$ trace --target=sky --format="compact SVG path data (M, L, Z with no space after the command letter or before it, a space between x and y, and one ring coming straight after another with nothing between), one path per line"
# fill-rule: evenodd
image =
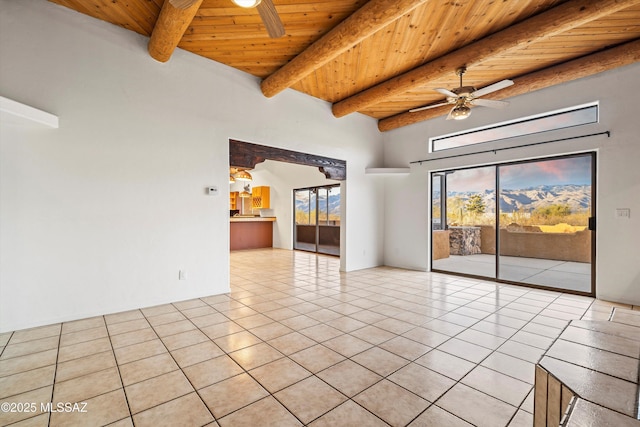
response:
M500 166L500 184L503 189L516 190L545 185L591 185L591 156L576 157ZM448 191L455 192L482 192L495 189L495 170L493 166L470 169L459 170L448 176Z

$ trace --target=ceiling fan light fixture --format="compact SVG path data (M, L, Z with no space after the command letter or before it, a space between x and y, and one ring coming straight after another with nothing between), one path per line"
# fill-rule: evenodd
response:
M250 173L245 170L241 170L235 174L235 179L239 181L252 181L252 177Z
M261 0L232 0L235 5L245 8L252 8L258 6L261 2Z
M471 112L471 109L467 106L463 104L461 105L455 106L451 112L451 117L455 120L461 120L465 119L470 116Z

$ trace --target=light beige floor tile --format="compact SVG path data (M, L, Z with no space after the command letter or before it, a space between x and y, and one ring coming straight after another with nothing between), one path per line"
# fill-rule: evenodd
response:
M318 342L323 342L343 335L343 332L339 330L324 324L320 324L304 329L298 331L308 337Z
M35 412L20 411L12 412L0 411L0 425L7 425L15 423L19 421L28 419L43 413L41 404L45 404L51 401L53 386L47 386L42 388L6 398L0 400L0 403L18 404L31 403L35 403Z
M59 341L59 336L53 336L51 337L44 338L13 344L10 342L5 347L0 358L2 360L45 351L57 348Z
M296 331L320 324L317 320L305 315L295 312L299 315L281 320L280 323L287 326Z
M409 425L409 427L434 427L438 426L455 427L471 427L472 425L435 405L432 405Z
M235 322L246 329L250 329L269 324L273 322L273 320L261 314L257 314L251 316L234 319Z
M71 360L66 362L58 363L56 372L55 381L60 382L65 381L99 371L114 367L116 366L116 361L112 351L106 351L81 358Z
M283 404L299 419L306 424L334 408L348 399L345 396L322 381L315 377L309 377L275 394L274 397Z
M290 427L303 426L299 421L277 401L273 397L269 396L247 406L220 419L219 424L223 427L251 426L278 427Z
M107 337L108 335L107 330L105 326L101 326L94 328L81 330L60 335L60 346L67 346L97 339Z
M389 425L354 402L349 400L314 421L309 425L313 427L333 427L337 426L344 427L381 427Z
M107 338L100 338L95 340L80 343L64 347L60 347L58 355L58 363L80 358L103 352L112 350L111 341Z
M367 342L374 345L378 345L386 341L388 341L398 336L393 333L377 327L371 325L367 325L363 327L350 333L350 335L354 336Z
M436 349L415 360L415 362L437 372L455 380L459 380L476 366L476 365L468 361L438 350Z
M77 320L76 321L64 322L62 325L62 335L69 333L106 326L106 324L103 315L95 317Z
M521 405L532 388L531 384L526 383L482 366L477 366L460 381L469 386L517 407Z
M403 334L407 332L415 327L413 324L396 319L391 318L387 318L374 323L373 326L383 329L396 334Z
M2 377L19 373L33 369L39 368L55 364L57 359L57 348L45 351L14 358L0 360L0 377Z
M45 338L54 337L58 337L61 332L61 324L54 324L40 327L17 331L13 333L9 342L8 345L15 344L24 343L29 341L38 340Z
M236 362L246 370L250 370L283 357L284 355L272 347L265 343L260 343L253 346L247 347L229 354Z
M151 307L141 309L142 313L147 317L155 316L167 313L179 311L171 304L162 305Z
M244 329L239 325L231 321L225 321L218 323L214 324L204 327L200 327L200 330L213 340L233 334L244 331Z
M55 366L49 365L24 372L2 377L0 377L0 398L6 398L10 396L21 394L29 391L38 389L53 384L55 372Z
M357 363L371 370L384 377L401 368L409 363L408 360L394 354L378 347L373 347L354 356L351 359Z
M130 416L123 419L107 425L109 426L107 427L134 427L133 421L131 417L132 416Z
M506 341L506 339L493 335L472 329L468 329L460 333L455 338L477 345L494 350L496 349Z
M294 332L287 334L268 341L269 344L285 355L289 355L310 347L316 345L315 341L297 332Z
M532 363L536 363L540 358L544 352L544 350L524 344L519 342L508 340L501 346L496 350L501 353L502 353L521 359L525 360Z
M109 325L144 318L143 313L139 310L133 310L129 311L123 312L118 313L110 314L104 316L106 324Z
M519 410L508 425L508 427L531 427L533 424L533 414L529 413L522 410Z
M382 379L382 377L374 372L352 361L347 359L332 366L316 374L320 378L348 397L354 396Z
M203 361L209 360L224 354L222 350L217 345L211 341L206 341L201 343L171 351L171 353L175 360L181 368L187 367Z
M456 338L452 338L438 347L438 350L442 351L467 360L474 363L478 363L491 354L492 350L481 346L463 341Z
M398 336L388 341L380 344L379 347L395 354L408 360L414 360L430 351L432 348L402 336Z
M368 349L374 346L364 341L348 334L342 335L324 342L323 345L324 345L341 354L346 357L351 357Z
M293 332L293 330L279 323L273 322L268 324L257 327L251 329L250 332L261 339L267 341Z
M254 378L266 389L272 394L310 376L311 372L302 367L288 358L282 358L263 365L250 371L250 375Z
M393 383L387 380L382 380L353 398L358 403L388 423L394 426L404 426L417 416L429 406L429 402Z
M496 352L485 359L481 364L481 365L515 378L530 384L534 384L534 364L517 358Z
M445 342L451 338L450 336L424 327L417 327L401 335L404 337L430 347L436 347L441 344Z
M117 368L108 368L97 372L65 381L56 383L54 388L53 403L64 402L81 402L107 392L113 391L122 387L121 380Z
M260 343L261 341L259 338L247 331L240 332L218 338L213 341L223 350L228 353L235 351Z
M178 369L177 365L171 356L167 353L164 353L119 366L120 373L124 387L126 386L158 376Z
M195 308L206 306L206 303L200 299L196 298L194 299L176 302L173 303L174 307L182 311Z
M479 427L485 427L505 426L516 411L516 408L508 404L469 387L463 384L459 383L450 390L442 397L437 402L438 406Z
M299 316L299 313L286 307L281 307L281 308L274 310L269 311L264 313L268 317L276 321L280 321L293 318Z
M13 427L49 427L50 413L44 413L21 421L10 425ZM0 423L2 423L1 416L0 417ZM1 426L5 424L0 424Z
M315 373L339 362L345 359L342 355L322 345L316 345L288 356L311 372Z
M151 326L156 327L165 324L176 322L187 319L182 313L178 312L170 312L168 313L162 314L155 316L151 317L147 317L147 320Z
M183 369L184 372L190 380L193 385L197 390L226 379L237 375L243 372L241 367L227 355L223 355L216 358L210 359L200 363L192 365Z
M158 336L162 338L166 337L180 333L196 329L195 325L191 321L187 320L183 320L175 322L164 324L157 326L153 327Z
M146 341L150 341L158 338L156 333L150 326L145 328L136 330L116 335L111 335L111 342L114 349L141 343Z
M84 399L83 402L77 402L79 406L72 406L73 411L69 412L55 412L51 414L51 426L76 426L81 427L91 425L106 425L129 416L129 411L125 397L122 389L118 389L89 399Z
M206 387L200 390L199 394L216 418L220 418L265 397L269 394L262 386L247 374L243 373Z
M236 306L228 310L223 311L226 317L231 318L229 319L236 320L242 318L250 317L251 316L258 315L259 313L251 308L242 304L235 302Z
M434 402L456 383L455 381L443 375L415 363L411 363L389 376L387 379L406 389L411 391L429 402Z
M213 421L214 419L210 412L196 393L191 393L186 395L135 414L133 417L136 427L179 426L201 426Z
M191 322L195 324L198 328L202 328L213 325L230 321L227 317L222 314L217 312L213 308L214 312L196 317L190 317ZM204 308L198 308L197 310L201 310Z
M13 333L14 332L7 332L3 333L0 333L0 346L2 346L3 347L7 345Z
M425 328L451 337L465 330L465 327L449 322L440 319L436 319L426 323L422 326ZM434 346L429 343L423 343L424 344Z
M111 336L130 332L142 329L149 328L150 326L147 320L143 318L137 318L132 320L116 323L108 324L108 331Z
M125 387L125 390L130 408L132 414L136 414L152 407L190 393L194 391L193 388L185 376L181 371L174 371L169 373L156 377Z
M520 409L521 409L532 414L533 414L534 410L534 405L535 387L528 395L520 407Z
M199 330L191 330L189 331L180 333L162 338L162 340L166 347L171 351L190 346L204 342L211 341L208 337Z
M329 321L326 324L339 330L346 333L354 331L362 328L368 325L367 324L358 320L351 318L347 316L343 316Z
M113 349L118 363L123 364L159 354L166 352L168 351L161 340L156 338L152 340L120 348Z

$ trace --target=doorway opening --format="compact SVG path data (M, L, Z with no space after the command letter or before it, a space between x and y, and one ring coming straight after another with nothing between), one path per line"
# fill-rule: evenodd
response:
M492 279L503 282L564 291L591 296L595 294L595 218L595 153L583 154L436 172L431 173L431 209L432 213L431 270Z
M334 185L297 189L293 190L295 223L294 228L294 249L308 251L336 256L340 256L340 212L341 206L340 185Z

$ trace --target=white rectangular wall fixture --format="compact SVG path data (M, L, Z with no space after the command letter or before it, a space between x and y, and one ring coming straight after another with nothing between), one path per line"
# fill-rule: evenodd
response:
M57 116L13 100L0 96L0 111L4 113L8 113L18 117L24 118L53 128L59 128L59 120Z

